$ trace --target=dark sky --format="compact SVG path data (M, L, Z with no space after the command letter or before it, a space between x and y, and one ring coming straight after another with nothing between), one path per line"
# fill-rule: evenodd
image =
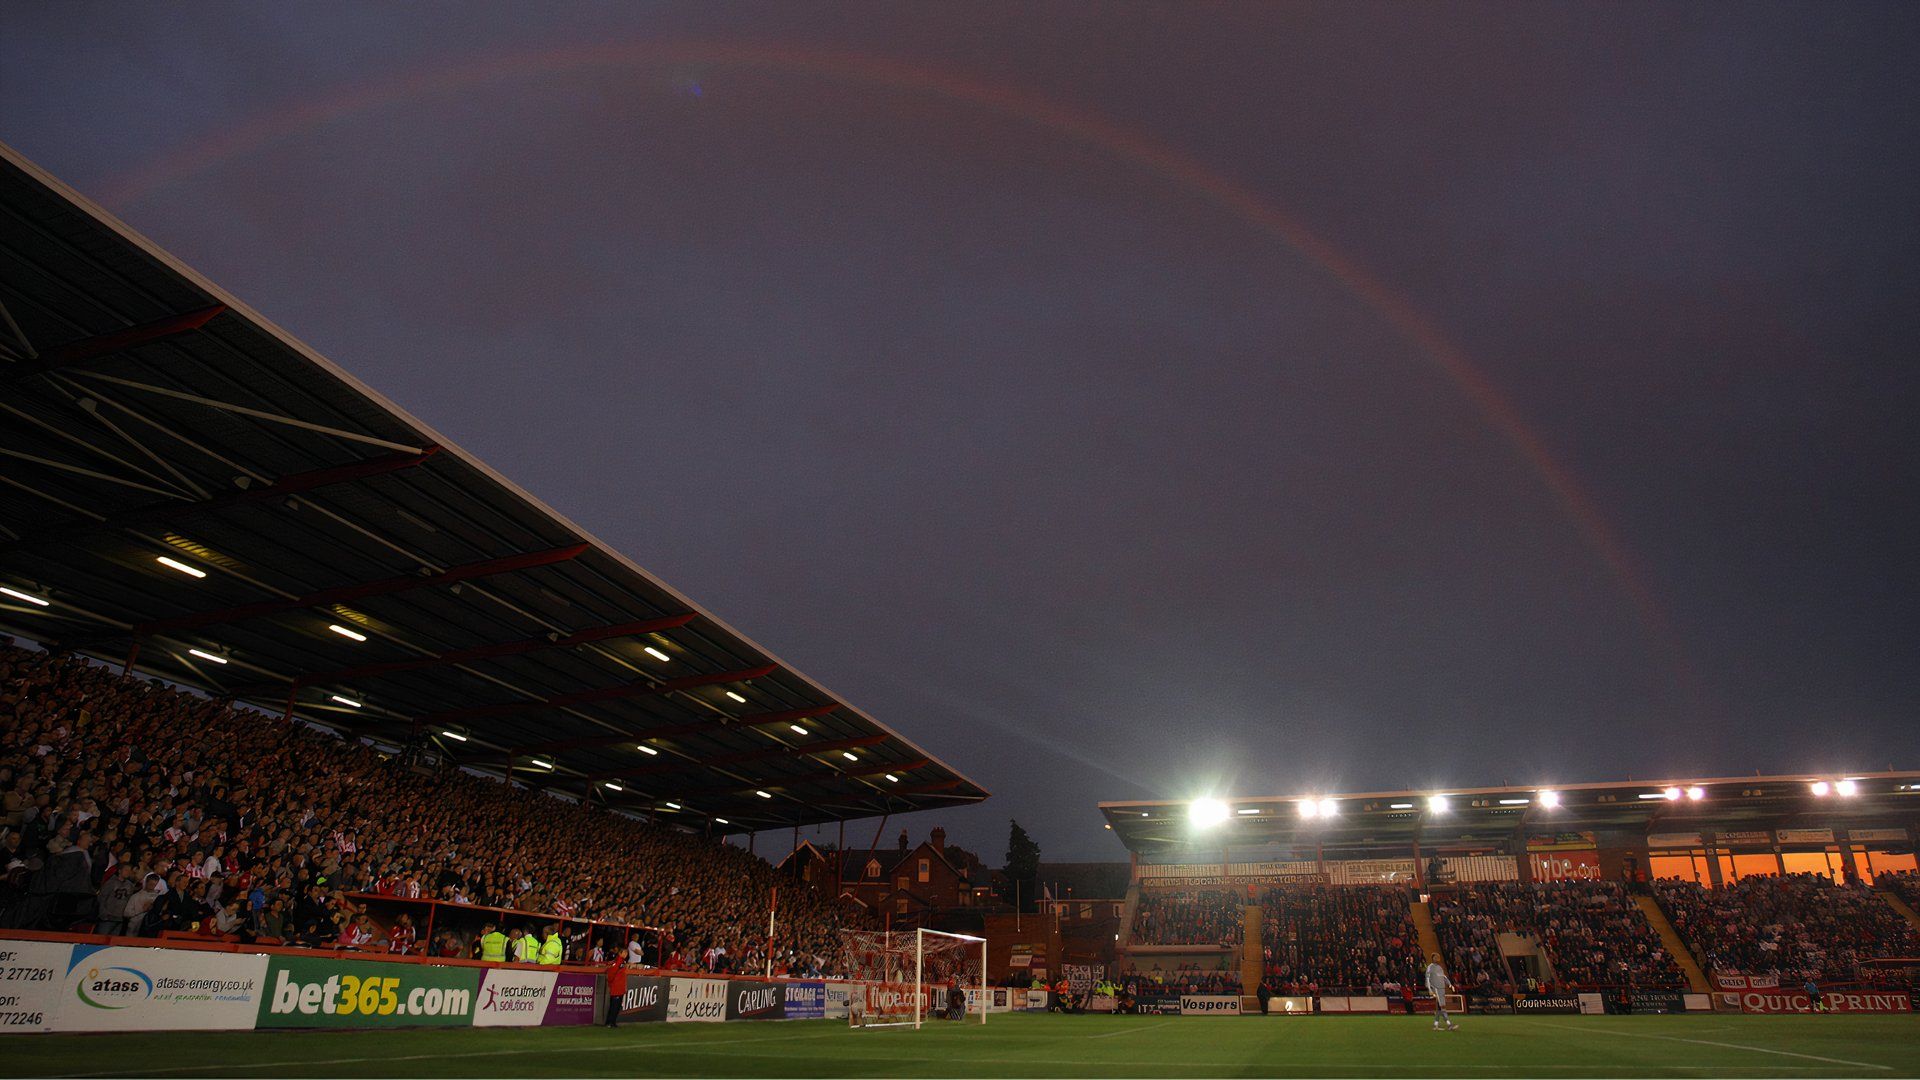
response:
M1016 816L1052 858L1123 858L1092 807L1098 800L1917 766L1920 678L1920 10L1910 5L1038 4L134 5L60 1L0 11L0 137L769 648L997 792L983 808L916 817L997 860Z

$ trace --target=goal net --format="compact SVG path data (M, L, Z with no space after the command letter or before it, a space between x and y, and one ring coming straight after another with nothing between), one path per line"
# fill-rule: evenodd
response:
M843 931L849 977L860 985L849 996L849 1024L854 1027L878 1028L904 1026L920 1027L924 1022L943 1019L984 1022L990 997L986 984L986 939L919 928L913 931Z

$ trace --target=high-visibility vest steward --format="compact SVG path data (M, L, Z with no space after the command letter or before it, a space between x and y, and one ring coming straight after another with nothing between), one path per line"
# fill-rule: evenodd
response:
M547 937L540 946L538 954L538 964L556 966L562 964L563 952L563 944L559 935L555 934Z
M480 939L480 958L484 961L505 961L508 940L507 936L497 931L483 935Z

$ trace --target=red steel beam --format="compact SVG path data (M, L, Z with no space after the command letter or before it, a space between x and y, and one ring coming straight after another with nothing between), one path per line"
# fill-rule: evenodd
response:
M793 722L829 714L840 708L838 702L824 705L769 713L751 714L729 720L718 718L653 728L628 733L585 736L513 747L512 752L518 754L533 752L559 752L573 749L642 741L705 732L728 725L750 727Z
M655 619L618 624L579 631L556 639L541 637L472 647L424 657L374 663L296 676L295 685L307 685L358 680L430 668L523 654L540 650L572 648L612 638L646 634L682 627L696 618L692 612Z
M45 373L62 367L107 355L198 329L217 315L227 310L223 304L216 305L64 344L43 352L36 360L7 369L9 377L16 378Z
M109 516L99 521L87 521L59 527L0 546L0 551L67 540L93 531L146 523L167 522L217 512L231 507L300 493L322 487L390 474L421 465L441 450L438 446L429 446L418 453L401 453L372 458L344 465L286 475L265 486L221 494L202 501L184 503L173 501L140 507Z
M752 668L708 675L698 675L657 682L638 682L559 695L545 699L480 706L445 711L423 718L425 723L441 723L505 715L665 693L716 684L743 681L768 675L779 668L775 663Z
M359 601L367 598L450 584L471 579L535 568L572 560L589 549L588 543L578 543L544 551L519 554L465 565L428 575L405 575L372 582L336 587L292 598L276 598L229 608L137 624L132 631L135 638L177 632L307 608Z

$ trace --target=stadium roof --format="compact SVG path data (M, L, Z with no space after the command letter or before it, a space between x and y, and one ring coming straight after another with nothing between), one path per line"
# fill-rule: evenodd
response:
M1216 800L1226 816L1210 822L1195 820L1195 800L1104 802L1098 805L1109 827L1129 850L1148 856L1242 848L1337 849L1350 852L1405 851L1415 842L1430 850L1491 845L1531 834L1570 830L1632 831L1647 834L1766 828L1829 827L1835 824L1920 826L1920 772L1888 772L1835 775L1758 776L1571 784L1547 789L1531 786L1276 796Z
M0 625L27 638L120 662L137 648L137 670L400 745L416 732L461 764L490 770L626 808L734 832L978 802L985 789L809 679L0 144L0 582Z

